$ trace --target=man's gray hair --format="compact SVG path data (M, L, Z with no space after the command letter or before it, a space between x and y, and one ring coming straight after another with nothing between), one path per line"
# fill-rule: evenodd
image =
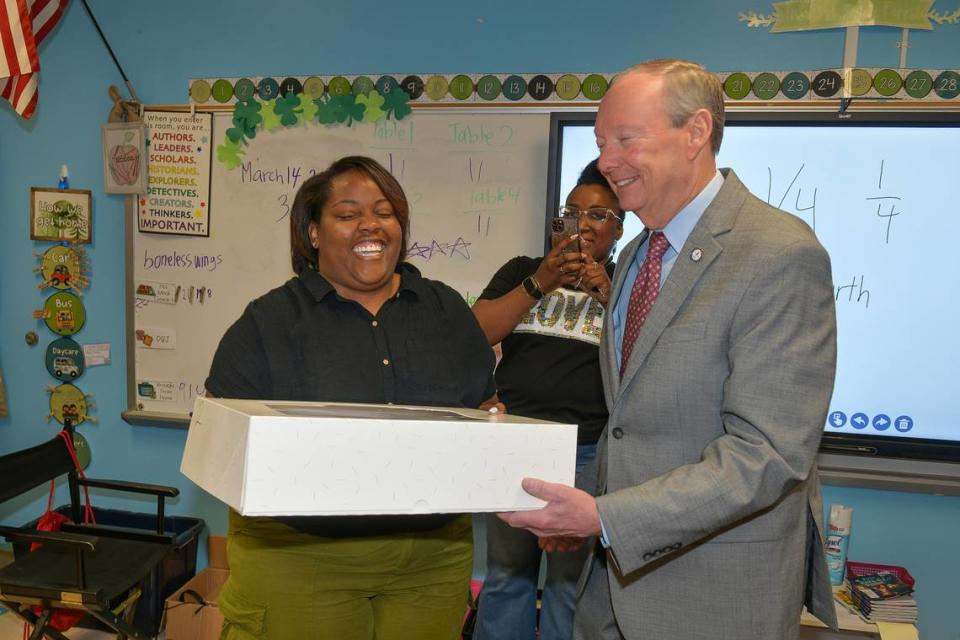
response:
M713 126L710 143L714 156L718 153L721 145L725 119L724 96L722 86L717 76L706 70L702 65L682 59L656 59L637 64L616 75L610 84L613 85L622 77L634 74L643 74L662 77L664 84L664 96L666 112L674 127L682 127L698 109L706 109L711 115Z

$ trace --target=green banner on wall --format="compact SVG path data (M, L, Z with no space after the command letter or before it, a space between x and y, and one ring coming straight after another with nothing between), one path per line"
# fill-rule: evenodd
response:
M861 26L886 26L915 29L932 30L928 14L935 0L786 0L773 4L775 11L775 22L770 32L796 31Z

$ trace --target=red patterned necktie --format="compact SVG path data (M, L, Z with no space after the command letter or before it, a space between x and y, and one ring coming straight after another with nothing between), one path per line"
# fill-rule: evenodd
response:
M622 339L621 376L625 370L637 338L644 323L658 295L660 285L662 262L662 258L669 245L665 235L659 231L653 231L650 236L646 258L638 272L632 289L628 305L627 317Z

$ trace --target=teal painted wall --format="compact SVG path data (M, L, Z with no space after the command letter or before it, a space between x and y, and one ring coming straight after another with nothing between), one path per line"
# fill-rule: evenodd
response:
M435 72L611 72L650 57L689 57L716 71L805 70L841 66L844 30L783 34L748 28L736 19L739 11L771 12L770 2L758 0L580 3L569 0L469 3L426 0L410 3L385 3L361 0L348 3L213 1L120 2L115 0L90 0L90 4L141 99L148 104L185 102L189 77ZM189 484L177 471L186 431L130 426L118 417L125 406L123 197L103 194L99 128L110 108L106 87L123 83L80 3L72 2L58 30L41 49L40 105L32 121L24 122L0 105L0 366L5 376L11 416L0 419L0 452L16 450L52 436L56 424L46 423L48 375L43 366L43 349L52 335L30 318L30 310L40 307L46 296L36 288L33 253L48 245L29 241L29 186L55 186L60 164L69 164L72 187L94 190L92 284L84 296L88 311L88 324L76 338L82 343L110 342L113 364L87 370L80 386L96 397L98 422L81 427L95 453L90 475L175 484L183 492L170 511L204 518L214 533L226 531L225 508ZM955 576L960 575L960 498L830 487L825 487L825 503L840 502L855 507L850 559L906 565L918 581L922 638L933 640L960 640ZM910 32L909 67L960 68L960 25ZM870 67L897 67L899 29L873 28L861 31L858 63ZM42 490L25 501L0 506L0 520L15 524L37 516L42 509ZM98 493L95 501L101 505L144 510L147 503ZM27 347L22 336L33 328L42 336L39 346ZM939 0L933 7L943 12L960 8L960 2Z

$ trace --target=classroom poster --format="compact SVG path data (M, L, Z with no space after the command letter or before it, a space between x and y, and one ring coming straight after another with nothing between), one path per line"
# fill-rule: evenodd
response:
M145 111L144 118L148 131L147 139L148 185L146 194L138 197L138 231L144 232L196 236L209 236L211 140L212 136L212 114Z

